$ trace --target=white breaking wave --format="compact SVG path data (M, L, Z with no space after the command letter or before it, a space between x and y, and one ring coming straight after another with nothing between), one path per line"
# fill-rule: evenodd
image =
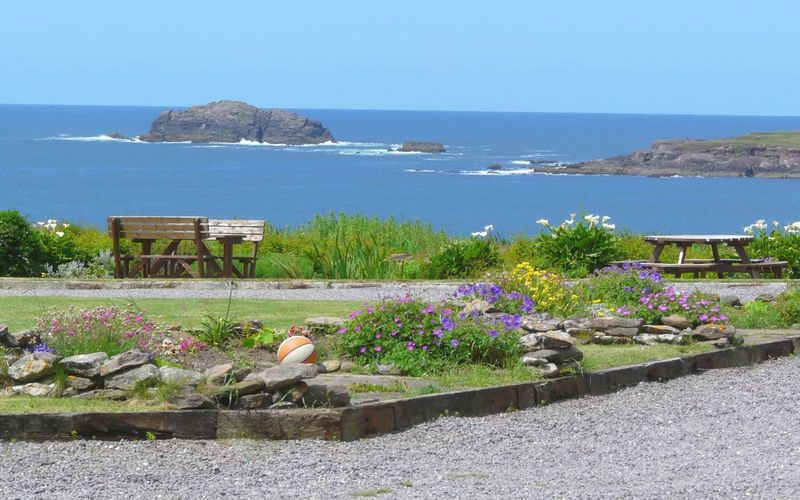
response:
M53 140L66 141L89 142L113 142L136 143L143 143L146 141L142 141L137 137L139 136L128 139L120 138L114 138L104 134L94 136L72 136L64 135L54 136L37 139L34 140L40 140L49 141Z
M524 175L538 174L534 168L528 168L526 169L516 169L494 170L445 170L423 169L406 169L405 172L416 173L428 173L454 175L475 176L501 176Z

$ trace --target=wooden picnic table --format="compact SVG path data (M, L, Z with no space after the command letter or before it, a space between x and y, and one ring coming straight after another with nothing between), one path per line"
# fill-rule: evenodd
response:
M726 272L737 273L748 273L754 278L760 278L762 271L768 271L780 277L782 268L786 266L785 262L768 261L762 258L753 259L749 257L746 248L753 240L753 236L745 235L650 235L643 239L654 246L650 261L642 265L657 270L674 274L678 278L683 273L693 273L695 277L704 276L706 272L715 272L720 279ZM712 252L713 259L687 259L688 249L695 245L710 245ZM663 250L670 245L674 245L680 249L677 263L661 263L660 258ZM725 245L733 248L738 255L738 259L724 259L720 257L719 245Z
M250 221L210 220L204 217L123 217L108 217L108 228L113 240L115 263L115 278L135 277L140 274L144 277L207 277L220 276L225 278L238 277L254 277L258 245L264 235L264 221ZM141 245L140 254L121 255L119 240L124 238ZM253 241L253 255L246 257L234 257L234 246L246 241ZM211 253L205 243L214 239L222 245L223 256L216 256ZM180 244L186 241L193 242L196 251L187 255L177 254ZM158 240L169 240L166 248L161 252L153 253L153 245ZM234 260L242 264L242 272L234 266ZM132 267L134 260L139 263ZM221 259L221 265L216 262Z

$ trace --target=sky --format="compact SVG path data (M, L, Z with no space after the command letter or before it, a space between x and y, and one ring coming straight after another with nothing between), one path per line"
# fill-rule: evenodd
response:
M141 0L135 1L0 1L0 103L186 106L221 99L243 100L262 107L376 109L759 115L800 115L800 99L795 98L800 78L800 42L797 36L800 2L781 0L759 2L732 0L659 1L587 0L538 1L407 0L402 2L337 0L271 1Z

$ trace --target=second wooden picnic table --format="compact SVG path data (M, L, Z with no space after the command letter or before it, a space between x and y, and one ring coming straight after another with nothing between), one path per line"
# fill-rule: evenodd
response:
M746 248L753 240L753 236L743 235L650 235L643 239L654 246L650 261L645 265L664 271L673 271L678 277L682 272L692 272L696 275L701 272L716 272L721 279L724 272L733 272L738 271L750 273L752 277L756 278L760 276L760 268L749 266L752 262L747 253ZM711 246L713 260L687 260L688 249L697 244ZM680 249L677 264L661 264L659 260L662 252L668 245L674 245ZM740 259L721 259L719 251L719 245L726 245L732 247Z

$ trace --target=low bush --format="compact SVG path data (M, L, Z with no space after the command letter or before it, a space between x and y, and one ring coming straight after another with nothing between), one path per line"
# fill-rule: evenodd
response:
M458 278L465 279L479 276L485 271L498 265L500 260L497 244L493 238L479 239L474 237L462 240L458 239L450 241L442 250L430 257L426 272L426 276L431 279L449 279Z
M406 296L392 301L387 301L352 312L346 324L338 332L336 343L338 349L360 363L373 367L381 363L390 363L407 374L417 376L433 373L439 373L451 366L472 363L501 366L515 359L519 355L518 332L519 316L508 314L497 320L460 312L447 305L436 305L419 301Z
M700 293L680 292L669 286L662 291L652 292L642 295L636 304L617 307L616 314L623 317L634 317L643 319L647 323L659 323L663 317L675 314L685 317L695 325L711 323L728 323L729 317L721 309L718 301L713 300Z
M558 226L554 226L544 219L537 221L545 230L535 238L533 246L535 253L544 257L550 266L569 277L577 278L584 277L595 270L606 266L620 257L621 253L617 246L617 237L614 233L615 225L608 223L609 217L583 213L579 215L573 214Z
M755 240L748 246L748 254L753 257L759 257L788 262L785 274L790 278L800 278L800 220L781 227L779 221L773 221L773 228L768 231L768 226L764 220L760 220L744 228L745 233L753 235Z
M645 269L639 264L624 264L608 266L598 270L588 279L576 286L581 289L587 299L600 301L615 308L623 305L631 305L637 303L641 297L649 293L663 291L662 277L659 273Z
M41 244L37 234L25 217L15 210L0 211L0 276L30 276L40 274L42 267L42 253Z

